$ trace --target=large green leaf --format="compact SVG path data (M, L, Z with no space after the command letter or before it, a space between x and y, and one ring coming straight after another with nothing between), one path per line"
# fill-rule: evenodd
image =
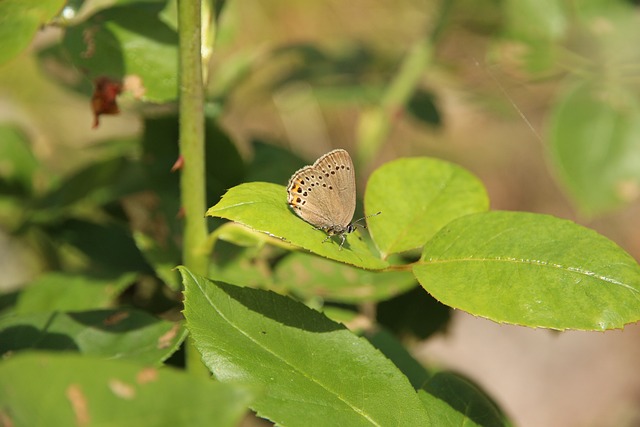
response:
M366 213L383 212L368 222L372 238L384 257L390 254L422 247L438 230L453 219L471 213L486 211L488 207L488 198L482 183L471 174L462 168L444 161L424 157L420 158L401 159L387 163L375 171L369 179L364 200Z
M0 400L3 425L20 427L25 426L118 426L122 427L157 426L236 426L243 415L252 397L249 390L235 386L211 381L207 378L197 377L169 368L158 369L123 361L107 360L77 355L27 354L14 356L0 363Z
M157 319L143 312L127 310L103 310L69 313L50 312L25 315L9 315L0 319L0 354L4 355L20 351L37 349L41 350L74 351L89 355L111 358L125 359L149 365L158 365L174 353L185 337L186 332L180 324Z
M451 223L439 232L424 249L422 261L414 266L414 271L423 287L444 304L499 322L557 329L603 330L622 327L627 323L640 320L640 267L634 259L611 241L593 231L566 220L544 215L499 211L466 216Z
M191 274L187 269L181 268L185 293L185 314L188 329L207 366L220 382L240 382L265 389L265 394L256 400L252 408L260 415L281 425L296 426L336 426L381 425L426 426L432 423L409 381L396 367L367 341L356 336L342 326L329 320L323 315L291 299L271 292L213 282Z
M344 247L340 251L340 239L336 238L323 242L327 236L323 231L317 229L297 216L288 208L286 189L282 186L274 184L259 182L253 182L239 185L230 189L217 204L207 211L207 215L225 218L243 224L252 229L278 237L295 245L327 258L343 262L367 269L382 269L388 264L374 256L360 236L355 233L348 235Z
M343 264L333 262L323 258L303 253L291 253L276 265L274 281L278 287L282 287L295 294L304 298L320 297L326 300L348 303L383 300L403 292L416 285L415 277L408 271L392 271L384 272L370 271Z
M26 49L33 38L43 25L47 24L61 10L65 3L65 0L2 0L0 3L0 40L2 40L2 47L0 50L0 65L10 60Z
M640 104L635 95L621 88L605 87L595 83L583 83L572 87L556 105L551 124L550 135L550 154L563 182L581 210L588 214L597 214L617 207L623 203L637 199L640 192Z

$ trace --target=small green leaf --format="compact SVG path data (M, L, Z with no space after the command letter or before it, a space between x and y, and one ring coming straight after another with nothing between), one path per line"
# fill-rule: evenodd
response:
M634 259L611 241L593 231L566 220L544 215L513 212L491 212L466 216L454 221L439 232L425 248L421 264L414 265L414 272L423 287L444 304L499 322L556 329L603 330L622 327L626 324L640 320L640 267Z
M77 355L25 354L12 357L0 363L0 413L4 422L14 426L118 426L122 427L157 426L236 426L246 411L246 407L252 399L252 393L247 389L211 381L207 378L197 377L166 367L160 370L124 361L107 360Z
M0 49L0 65L15 57L21 52L26 49L37 32L46 24L55 17L65 4L65 0L2 0L0 3L0 40L2 40L2 49Z
M255 141L252 146L254 155L246 178L246 182L259 181L278 183L287 182L291 175L291 171L298 170L307 164L304 160L294 154L290 151L265 142Z
M290 210L287 201L286 189L282 186L274 184L259 182L240 184L230 189L217 204L207 211L207 215L224 218L238 222L252 229L278 237L295 245L325 257L367 269L381 269L386 267L387 263L374 256L360 236L355 233L349 234L342 250L340 250L340 237L335 237L323 243L327 236L323 231L315 229L312 225L303 220Z
M562 3L555 0L507 0L505 4L507 30L512 37L526 41L552 41L557 40L563 37L567 29L568 19Z
M429 407L433 415L437 415L442 421L442 425L478 427L499 427L512 425L498 409L494 403L473 384L457 375L447 372L440 372L430 378L419 392L419 396L425 405Z
M471 174L462 168L444 161L428 158L412 158L392 161L377 169L370 177L365 194L365 210L369 214L381 211L381 215L371 218L368 222L372 238L383 256L422 247L439 229L455 218L468 214L488 210L488 198L482 183Z
M600 84L587 82L573 86L556 105L552 119L550 135L550 153L561 179L581 210L590 215L596 215L618 207L622 204L637 200L640 194L640 105L634 94L622 88L601 87Z
M148 365L158 365L176 351L186 336L186 332L181 324L160 320L141 311L123 310L103 310L94 311L62 313L54 312L25 315L9 315L0 319L0 355L27 350L73 351L100 357L125 359Z
M238 382L265 389L265 395L257 399L252 408L260 415L282 425L344 426L371 425L431 425L431 421L406 377L385 357L364 339L356 336L342 326L329 320L323 315L291 299L271 292L213 282L193 275L186 268L180 268L185 290L185 314L188 329L203 357L204 362L221 382Z
M406 108L409 114L416 119L417 122L427 125L433 128L437 128L442 126L442 119L436 103L436 98L434 94L421 88L416 88L408 102Z
M139 77L144 90L143 100L151 102L164 102L174 100L177 95L177 65L178 61L177 46L177 33L158 17L165 4L154 2L137 2L107 9L98 13L79 25L68 29L63 40L63 45L68 51L73 62L79 69L84 70L93 78L104 76L116 79L134 75Z
M135 273L126 273L114 278L107 278L91 277L87 275L78 275L56 272L51 272L35 279L21 292L16 305L16 313L22 314L55 311L79 311L91 309L107 308L112 305L117 296L125 290L135 279Z
M424 340L430 336L445 329L450 320L452 309L436 300L420 287L415 287L409 291L386 301L380 302L376 308L376 321L395 334L405 339L410 338Z
M70 219L45 228L54 239L58 245L69 245L78 250L84 257L88 268L94 276L114 278L128 272L153 272L140 252L128 229L117 222L109 222L101 224L75 219Z
M0 193L7 194L29 195L33 192L34 176L40 164L33 154L28 140L24 133L12 126L0 126L0 162Z
M38 218L50 216L57 211L64 211L74 204L105 204L114 201L143 189L144 179L138 164L119 156L120 157L99 160L79 170L68 176L55 188L38 199L34 204L34 211L45 211L39 214Z
M180 208L179 185L179 174L172 172L172 168L180 156L178 144L179 137L178 117L171 115L161 117L147 118L144 123L143 150L145 172L150 186L160 198L162 209L168 218L175 218ZM207 173L206 179L207 199L210 204L218 200L225 190L243 181L244 171L244 165L241 157L235 145L228 135L223 132L212 118L207 117L205 123L206 141L207 147L205 160ZM178 220L173 226L182 231L182 220Z
M137 247L144 258L152 267L155 273L172 291L177 292L181 289L180 281L177 273L174 267L179 263L180 257L180 251L175 242L171 239L167 239L161 243L152 237L140 231L134 231L133 238Z
M238 283L244 286L259 288L272 285L270 261L261 244L256 247L247 247L237 246L237 241L233 244L222 241L218 241L213 259L209 267L209 277L213 278L217 280L232 283ZM247 229L236 223L226 223L223 227L229 224L233 224L240 228ZM260 233L252 232L268 239L269 237Z
M399 294L416 285L415 277L408 271L398 271L380 272L364 270L347 265L333 262L326 259L303 253L291 253L276 265L274 280L278 287L282 286L289 291L303 298L321 297L325 300L348 303L354 303L383 300Z

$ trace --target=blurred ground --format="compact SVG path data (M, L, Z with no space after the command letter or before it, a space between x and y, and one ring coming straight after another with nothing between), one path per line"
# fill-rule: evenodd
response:
M500 325L485 319L475 318L463 312L456 312L448 333L430 340L416 349L416 357L425 363L439 365L463 373L484 387L496 400L518 426L612 427L640 425L640 379L636 372L640 358L640 325L630 325L622 331L610 331L602 333L572 331L564 332L531 329L508 325Z

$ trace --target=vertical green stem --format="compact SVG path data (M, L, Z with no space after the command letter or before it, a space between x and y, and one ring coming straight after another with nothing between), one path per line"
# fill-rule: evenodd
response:
M201 54L201 4L199 0L178 0L178 13L180 50L179 76L180 86L179 106L180 124L180 152L184 162L181 172L181 196L185 219L183 257L183 264L196 274L207 275L207 258L203 249L207 234L206 222L204 216L206 209L205 166L204 95Z
M201 52L201 0L178 0L179 56L179 139L180 153L183 160L180 185L181 202L184 212L183 264L193 272L200 275L206 275L208 259L204 247L207 236L207 227L204 215L206 207L205 152L204 98ZM202 372L204 366L201 362L199 353L189 337L185 349L187 370L195 373Z

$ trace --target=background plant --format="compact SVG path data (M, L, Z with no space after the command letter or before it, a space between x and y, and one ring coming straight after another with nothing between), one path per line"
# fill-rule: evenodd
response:
M2 294L3 392L16 400L2 413L19 423L42 419L87 425L105 420L141 424L136 416L166 408L151 424L235 423L246 407L285 426L327 417L299 400L320 402L346 424L400 422L404 425L466 421L478 424L506 423L498 408L470 382L432 366L425 370L406 351L414 340L427 338L449 321L449 306L499 322L556 329L607 330L638 320L638 266L631 256L603 236L557 217L488 210L487 181L492 206L573 217L566 203L547 208L561 196L530 162L511 175L499 166L538 151L516 141L525 137L544 144L550 167L582 216L633 254L638 241L619 224L631 224L638 194L637 96L632 41L637 27L631 5L624 2L451 2L395 5L390 11L352 6L366 14L337 37L328 25L307 38L263 25L245 2L203 3L202 46L192 45L204 61L205 103L186 115L196 122L179 126L176 104L186 113L185 81L179 84L177 66L189 60L177 41L195 34L179 18L174 2L26 2L6 0L0 4L3 51L2 87L12 108L1 131L3 228L34 266L22 271L21 286ZM260 138L288 142L309 159L335 146L348 147L357 160L364 211L385 213L370 222L371 241L350 235L348 250L340 251L286 209L283 186L293 171L308 162ZM453 115L480 109L509 116L523 129L492 145L480 121L467 121L474 129L457 142ZM88 105L94 79L104 76L126 84L118 100L123 118L101 116L99 130L87 135L92 122ZM328 21L324 7L277 1L266 9L297 23L296 12L310 23ZM186 172L192 164L184 142L197 139L206 134L206 185ZM495 180L519 183L523 190L522 202L503 196ZM186 288L185 317L198 352L183 343L187 332L180 319L182 285ZM372 345L305 306L346 323L369 339ZM25 50L43 23L57 32ZM211 383L199 369L199 353L220 382ZM60 107L68 100L79 106L59 121ZM194 218L195 231L186 231L181 208ZM57 398L33 409L39 392ZM469 166L480 179L453 163L427 158L426 154ZM183 175L169 171L183 153ZM90 148L77 150L71 141L94 141ZM204 207L209 207L209 238L206 242ZM35 387L45 374L50 388ZM450 111L446 101L465 104ZM203 204L195 216L190 203ZM182 279L173 268L183 262ZM223 282L250 287L240 290Z

